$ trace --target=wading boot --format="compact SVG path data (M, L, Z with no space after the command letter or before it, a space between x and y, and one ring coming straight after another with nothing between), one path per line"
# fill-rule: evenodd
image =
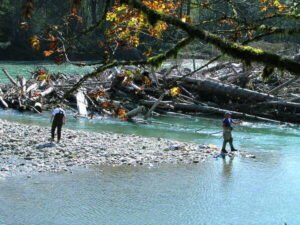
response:
M221 153L227 154L228 153L224 148L223 150L222 148Z

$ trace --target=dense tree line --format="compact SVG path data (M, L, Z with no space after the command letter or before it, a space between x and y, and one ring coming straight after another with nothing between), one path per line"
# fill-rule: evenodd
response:
M42 0L28 1L18 1L0 0L0 40L1 46L0 59L18 59L27 60L44 58L42 52L33 50L28 43L33 35L43 35L47 30L56 26L61 26L60 31L68 42L66 47L69 51L70 56L73 60L82 59L104 59L106 49L102 48L109 40L113 52L116 42L112 42L106 34L111 27L111 21L107 21L106 15L120 1L109 0L105 1L95 0L81 0L76 13L72 12L72 5L75 1ZM243 0L178 0L165 2L176 2L175 16L181 18L197 27L239 43L263 40L270 42L292 42L296 53L299 42L299 5L298 1L258 0L247 1ZM184 36L185 33L170 25L159 37L152 37L144 31L138 34L141 39L137 47L144 53L151 50L153 54L165 51ZM205 57L211 55L211 46L204 42L198 43L191 48L198 51L197 56L204 55ZM80 18L77 22L69 20L72 13ZM111 36L117 35L113 32Z
M32 3L34 3L30 17L30 21L28 23L24 10L24 1L19 1L0 0L0 43L2 43L2 48L0 52L0 59L7 59L14 60L23 59L21 60L40 59L44 58L40 52L34 51L29 44L29 40L32 35L43 33L48 27L62 24L66 22L65 20L69 13L70 13L71 1L64 1L54 0L50 1L42 0L37 0ZM87 0L82 2L79 14L82 18L82 22L75 29L71 30L70 36L80 31L97 22L104 12L105 4L106 1ZM77 58L85 59L83 58L91 59L96 58L100 51L94 52L97 42L95 42L95 38L99 40L103 38L101 34L101 30L97 30L93 34L81 38L79 42L75 44L79 48L77 53L76 51ZM84 43L84 52L80 52L82 43ZM108 4L112 7L113 2Z

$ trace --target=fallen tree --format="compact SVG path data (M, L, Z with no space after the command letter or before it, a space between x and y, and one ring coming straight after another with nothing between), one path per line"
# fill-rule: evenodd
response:
M8 85L2 85L2 91L0 95L1 106L36 112L46 109L50 109L60 100L66 105L78 112L78 115L92 117L96 114L118 117L122 120L130 120L139 115L143 115L146 121L154 113L177 112L187 114L201 113L221 116L227 111L232 111L235 117L249 119L257 119L265 121L271 121L300 123L300 103L291 102L286 98L275 96L256 90L252 90L231 84L226 84L225 73L233 67L237 70L233 76L238 77L245 72L234 64L227 64L225 68L223 62L208 70L198 71L193 78L187 76L177 69L171 71L165 70L156 74L157 84L151 74L136 66L126 66L94 72L89 81L78 76L73 76L62 74L51 75L51 80L39 80L39 77L35 77L25 82L21 76L16 82L24 85L16 85L12 82ZM205 77L208 72L218 74L214 76ZM79 84L80 89L74 88L74 84ZM269 90L274 89L270 84ZM246 72L252 74L251 70ZM296 97L299 92L295 92Z

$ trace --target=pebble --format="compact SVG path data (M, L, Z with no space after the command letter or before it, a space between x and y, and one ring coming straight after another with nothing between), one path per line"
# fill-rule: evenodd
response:
M199 159L193 159L193 163L199 163L200 162Z
M0 170L1 171L9 171L9 169L6 165L4 168L3 166Z
M246 154L245 157L248 158L256 158L256 156L251 154Z
M4 172L8 171L12 174L24 173L29 176L34 172L52 172L65 171L72 172L72 167L85 167L93 165L103 165L118 166L125 165L129 166L144 165L155 165L165 163L199 163L218 154L219 149L205 145L199 145L160 138L147 138L134 135L130 135L110 133L98 133L70 130L63 128L62 135L62 142L59 144L48 142L49 136L50 128L25 125L6 121L0 119L0 130L6 130L1 134L0 157L0 170Z

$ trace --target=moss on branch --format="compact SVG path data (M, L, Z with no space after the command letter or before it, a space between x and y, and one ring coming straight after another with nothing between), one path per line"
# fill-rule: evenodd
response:
M164 53L162 53L156 56L152 57L147 60L147 63L152 65L156 67L159 67L163 62L169 58L174 57L176 57L180 49L181 49L188 45L194 38L192 37L187 37L178 42L173 48L169 50Z
M183 22L179 19L165 14L159 13L151 9L145 5L139 0L124 0L124 2L130 5L135 8L140 10L151 18L155 18L155 20L160 20L173 25L187 32L190 37L197 38L213 45L220 49L224 53L232 57L241 59L242 60L250 62L257 62L262 63L271 67L275 67L286 70L299 76L300 76L300 64L294 61L269 52L264 51L261 49L255 48L248 46L244 46L237 43L231 42L218 36L189 24Z
M172 48L164 53L158 55L150 58L146 60L128 61L114 61L104 65L100 66L94 71L82 77L77 83L73 85L71 89L64 94L63 99L64 99L68 97L82 86L85 81L92 78L98 77L106 70L114 67L128 65L151 65L156 67L160 66L162 62L171 57L175 57L180 49L184 48L184 47L190 43L193 39L192 37L188 37L181 40Z
M112 68L116 66L129 65L140 65L148 63L145 61L113 61L113 62L100 66L94 71L82 77L77 83L73 85L71 89L64 94L63 99L67 98L73 93L79 89L83 84L83 83L89 79L93 78L98 77L106 70Z

